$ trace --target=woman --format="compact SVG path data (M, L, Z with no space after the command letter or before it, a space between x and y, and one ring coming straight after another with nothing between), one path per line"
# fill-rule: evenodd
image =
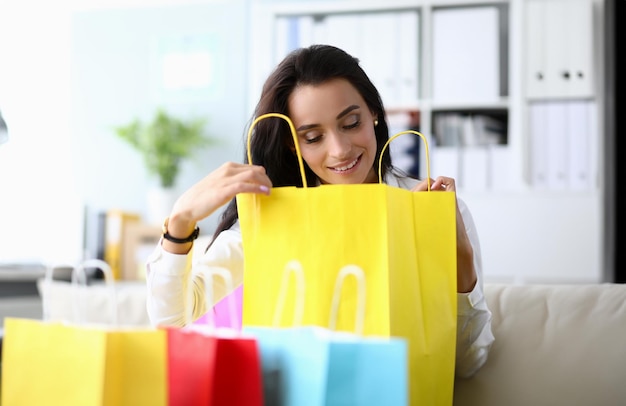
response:
M354 58L338 48L324 45L315 45L292 52L277 67L267 80L254 114L255 118L267 113L282 113L291 118L296 129L308 184L349 184L378 182L378 158L389 135L382 102L377 90ZM191 270L191 248L197 233L196 224L229 202L211 243L201 260L202 264L229 269L237 286L243 282L243 254L235 200L237 193L256 193L269 194L271 187L303 185L289 126L282 119L260 120L255 127L250 146L253 165L228 162L208 175L180 196L164 226L164 235L148 263L148 311L153 324L181 326L195 318L202 316L207 309L202 279ZM456 375L471 376L484 364L493 338L491 331L491 314L483 297L480 245L471 214L462 200L457 199L457 268L458 318ZM415 191L427 191L427 183L403 175L392 166L390 154L383 155L382 176L387 184ZM431 181L431 190L455 191L455 179L440 176ZM215 302L228 294L224 286L215 284L214 291ZM186 296L188 283L193 283L193 299ZM188 303L193 303L193 309L187 309Z

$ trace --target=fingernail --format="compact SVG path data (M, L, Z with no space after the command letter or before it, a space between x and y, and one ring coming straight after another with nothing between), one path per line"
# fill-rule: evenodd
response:
M259 187L262 192L265 193L269 193L270 188L264 185L262 185Z

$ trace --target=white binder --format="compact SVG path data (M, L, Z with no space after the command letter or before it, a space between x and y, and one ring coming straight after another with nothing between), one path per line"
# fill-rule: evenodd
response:
M460 7L435 9L432 14L433 36L433 99L440 101L452 101L456 102L468 100L494 101L500 97L499 30L499 9L493 5L482 7Z

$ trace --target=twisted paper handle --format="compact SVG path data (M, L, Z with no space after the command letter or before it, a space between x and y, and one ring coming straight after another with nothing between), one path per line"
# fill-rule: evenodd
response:
M304 272L299 261L295 260L291 260L286 264L283 272L283 276L273 320L273 326L278 328L285 303L290 273L294 273L296 280L296 300L292 326L298 326L301 324L304 312L305 288L305 283Z
M85 307L83 303L81 307L80 299L76 297L81 293L79 289L79 279L82 278L82 282L87 286L87 281L86 268L96 268L102 270L104 277L106 286L109 291L111 308L110 309L114 327L118 325L117 298L115 283L112 270L108 263L102 260L96 259L90 259L82 262L75 267L72 273L71 280L72 287L74 291L73 299L73 308L76 321L80 324L84 323L84 313Z
M236 307L233 295L234 288L230 271L227 269L219 267L211 267L197 262L194 266L195 271L203 276L205 288L205 300L207 309L210 309L214 306L213 301L213 277L218 276L222 278L226 286L226 291L230 292L226 297L228 308L230 329L235 330L237 325L236 318ZM186 314L187 324L191 324L193 309L192 303L187 304ZM188 290L189 290L188 295L189 300L193 300L193 288L192 283L189 283ZM216 328L214 320L211 318L212 322L208 324L210 328L214 329Z
M300 170L302 181L305 188L308 186L307 183L304 168L303 160L298 141L297 137L297 133L293 124L290 118L285 115L278 113L268 113L260 116L255 119L251 125L248 131L247 140L247 152L248 162L251 166L253 164L251 154L251 150L250 146L251 142L251 137L254 126L260 121L267 118L274 117L280 118L285 120L288 124L290 128L293 139Z
M390 137L383 147L379 159L379 166L378 170L379 178L379 183L383 183L382 180L382 158L385 151L389 145L391 141L400 136L401 135L410 133L417 135L421 138L424 143L425 147L425 151L427 172L427 190L429 191L431 190L430 179L431 179L430 172L429 151L428 147L428 143L425 136L417 131L411 130L405 130L407 131L402 131Z
M362 335L365 315L366 285L364 272L358 265L346 265L339 272L336 280L331 309L329 327L331 330L335 330L339 305L343 283L348 275L353 275L357 281L357 301L355 328L356 334Z

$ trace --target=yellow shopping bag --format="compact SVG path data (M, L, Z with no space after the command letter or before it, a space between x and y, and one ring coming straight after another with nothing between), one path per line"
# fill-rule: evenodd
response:
M82 324L57 321L6 318L3 345L1 402L3 406L60 405L88 406L149 405L167 405L166 346L166 331L156 329ZM84 262L83 267L98 266L104 270L108 280L112 280L110 270L104 262L95 260Z
M273 298L278 297L283 267L291 260L298 260L304 268L316 271L306 273L306 298L302 320L303 325L328 326L330 304L338 269L351 263L363 269L368 283L364 334L405 337L409 344L409 375L410 405L452 405L456 337L456 198L453 192L413 192L383 184L381 178L379 184L329 185L307 187L301 155L292 122L285 115L270 113L254 120L248 135L249 144L252 128L259 120L274 117L286 120L291 128L304 186L273 188L269 196L258 194L239 194L237 200L245 258L243 308L243 326L272 326ZM343 301L337 320L337 330L351 330L356 303L356 290L351 291ZM288 326L294 314L286 310L279 325ZM423 136L412 130L394 135L389 141L402 134L410 132ZM247 159L251 162L249 147Z

